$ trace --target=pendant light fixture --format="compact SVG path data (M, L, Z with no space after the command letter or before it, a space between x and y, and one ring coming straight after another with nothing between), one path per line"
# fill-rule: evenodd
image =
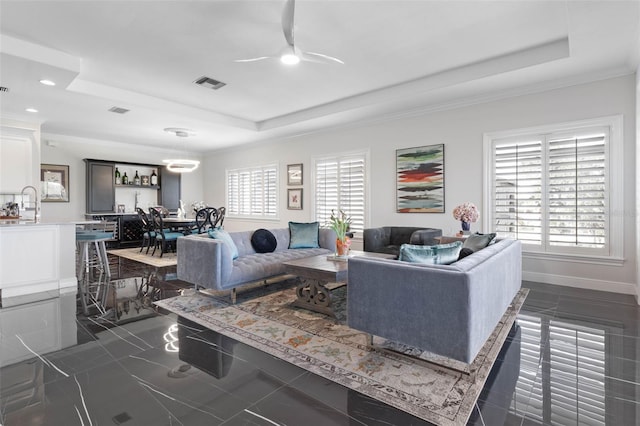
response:
M162 161L167 164L167 170L178 173L186 173L191 172L198 167L200 162L197 160L193 160L185 158L175 158L171 159L166 159ZM189 129L183 128L165 128L164 131L168 133L172 133L181 138L184 138L195 135L195 132Z

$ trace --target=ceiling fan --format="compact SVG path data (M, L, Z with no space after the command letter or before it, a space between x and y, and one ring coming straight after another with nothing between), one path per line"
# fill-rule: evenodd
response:
M282 13L282 28L287 45L281 51L279 55L266 56L262 56L254 58L234 60L234 62L253 62L268 59L279 58L282 63L289 65L294 65L302 61L325 63L336 62L334 63L345 64L342 60L325 54L300 50L294 43L294 22L295 0L287 0Z

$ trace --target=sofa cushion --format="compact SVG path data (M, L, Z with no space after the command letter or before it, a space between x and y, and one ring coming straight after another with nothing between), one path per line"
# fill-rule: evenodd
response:
M313 248L311 249L288 249L275 251L271 253L259 253L244 255L233 261L233 267L228 282L224 284L226 289L240 284L262 280L285 273L285 267L282 262L318 255L328 255L332 252L323 248Z
M251 241L252 246L257 253L269 253L275 251L277 244L277 240L275 236L269 230L265 229L258 229L252 234Z
M479 233L475 233L468 236L464 242L463 247L465 248L469 248L475 252L482 249L486 247L494 241L496 237L496 233L483 234Z
M403 244L400 248L400 253L399 260L414 263L437 264L449 264L457 261L462 246L462 242L457 241L451 243L431 246L427 246L407 244Z
M319 223L317 222L305 223L289 222L290 237L289 248L293 249L304 248L319 248Z
M239 255L238 250L233 240L227 231L219 228L209 229L208 233L210 237L221 241L228 247L231 253L233 259L237 259Z

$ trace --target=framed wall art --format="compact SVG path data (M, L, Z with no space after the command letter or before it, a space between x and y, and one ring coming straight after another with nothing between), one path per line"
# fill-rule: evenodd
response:
M441 213L445 212L444 199L444 144L434 145L396 150L397 202L397 213Z
M69 165L63 165L41 164L41 184L42 202L69 202Z
M287 208L291 210L302 210L302 197L303 191L301 187L296 189L288 189L288 197Z
M303 179L302 175L303 169L303 164L292 164L287 166L287 185L303 185Z

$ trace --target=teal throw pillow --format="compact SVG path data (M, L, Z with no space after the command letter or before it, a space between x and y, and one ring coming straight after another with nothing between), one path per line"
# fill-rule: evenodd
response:
M496 234L494 233L484 234L476 233L468 236L464 242L463 248L469 248L475 252L484 248L491 244L496 238Z
M459 253L462 247L462 242L458 241L451 243L431 246L403 244L400 248L399 260L413 263L436 264L449 264L458 260Z
M319 222L305 223L289 222L290 238L289 249L305 248L319 248Z
M217 239L223 242L229 249L231 253L233 259L237 259L239 257L239 253L236 245L228 232L219 228L209 229L208 233L211 238Z

